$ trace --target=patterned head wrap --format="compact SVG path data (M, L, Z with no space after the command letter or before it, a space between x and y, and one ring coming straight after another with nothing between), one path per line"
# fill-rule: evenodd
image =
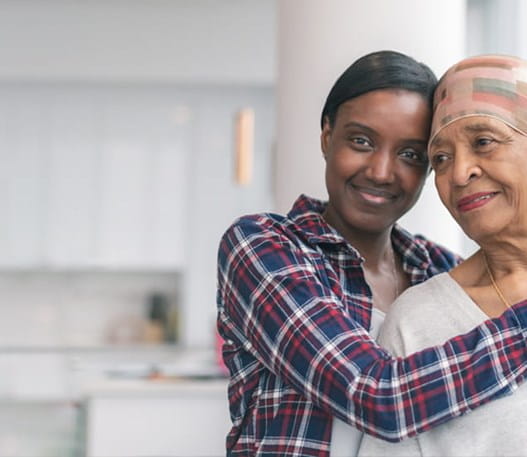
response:
M464 59L450 68L440 80L434 95L434 111L430 139L430 143L444 127L461 118L472 116L487 116L500 120L523 135L527 135L527 62L516 57L497 55L484 55Z

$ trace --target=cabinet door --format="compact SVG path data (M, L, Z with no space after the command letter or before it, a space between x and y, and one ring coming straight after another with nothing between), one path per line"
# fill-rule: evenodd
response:
M101 263L107 266L141 268L181 268L184 261L184 235L186 224L186 192L188 175L186 167L190 146L190 125L179 123L171 117L171 100L159 103L159 99L146 97L142 94L132 98L123 93L108 100L103 115L104 129L102 137L100 218L98 230L98 249Z
M87 457L135 457L168 456L200 457L225 455L225 440L230 427L230 421L226 396L226 382L221 384L221 391L216 382L196 382L194 387L184 382L184 387L178 388L176 383L172 389L159 388L150 392L130 389L126 392L97 394L88 397L87 409L86 452Z
M149 247L148 226L152 217L151 190L154 177L152 156L147 134L149 127L148 113L132 102L127 103L123 99L115 100L112 96L103 112L103 121L101 161L101 183L100 216L97 235L99 259L102 264L107 266L140 267L148 255Z
M186 113L191 110L182 104L167 107L159 118L157 135L158 143L152 154L154 174L151 199L152 205L152 219L149 226L150 233L148 257L148 263L162 269L176 269L186 266L186 251L185 247L188 243L189 207L191 203L190 199L189 180L194 178L191 173L189 162L193 150L192 137L192 125Z
M9 86L0 88L0 96L3 102L0 106L0 253L0 268L25 268L29 266L40 265L44 260L44 239L43 224L45 212L43 201L46 189L46 157L42 150L46 140L46 116L44 104L27 93L20 92L14 93Z
M42 152L47 158L46 174L47 178L46 193L42 202L46 210L44 215L45 247L45 257L47 266L62 268L73 267L77 268L92 267L96 264L96 230L98 219L98 203L101 197L99 180L100 156L100 127L97 114L97 108L89 94L77 91L64 91L56 94L48 106L48 130L49 140Z
M170 88L160 89L85 84L68 86L40 85L0 85L0 95L4 101L0 109L0 268L34 269L39 268L79 269L90 268L133 269L178 269L183 266L187 213L187 159L190 150L191 126L188 117L181 116L178 92Z

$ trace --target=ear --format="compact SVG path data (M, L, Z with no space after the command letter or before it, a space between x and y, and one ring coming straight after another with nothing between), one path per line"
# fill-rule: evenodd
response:
M330 139L332 131L328 117L326 116L324 119L323 127L321 132L320 139L321 148L323 155L323 156L326 161L328 150L329 152L329 147Z

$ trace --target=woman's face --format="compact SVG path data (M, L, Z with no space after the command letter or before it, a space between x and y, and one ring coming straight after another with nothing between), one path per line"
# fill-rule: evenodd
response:
M429 132L431 114L428 104L421 94L404 90L385 89L370 92L345 102L339 107L333 128L326 122L321 135L321 144L326 164L326 184L330 200L325 215L326 220L350 240L355 232L378 233L390 229L395 222L414 205L421 191L428 172L426 149Z
M517 132L501 121L484 116L474 116L457 120L440 131L431 144L429 150L430 162L435 172L435 182L442 202L468 236L479 243L489 237L493 239L509 235L516 236L527 230L527 188L525 184L527 176L527 137Z

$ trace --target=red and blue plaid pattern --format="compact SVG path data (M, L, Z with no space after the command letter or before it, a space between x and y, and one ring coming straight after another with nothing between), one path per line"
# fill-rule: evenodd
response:
M372 297L362 271L360 254L322 219L322 202L301 196L287 217L269 214L242 217L227 230L220 243L218 263L218 328L225 341L223 356L230 371L229 400L233 426L227 438L227 456L307 456L328 457L333 415L372 435L393 441L417 434L499 396L513 392L525 375L527 360L524 325L527 320L527 302L516 305L499 319L486 322L470 333L404 359L394 359L371 340L366 329L370 326ZM397 226L392 233L392 241L413 284L418 283L455 265L459 259L444 249L420 237L413 237Z

